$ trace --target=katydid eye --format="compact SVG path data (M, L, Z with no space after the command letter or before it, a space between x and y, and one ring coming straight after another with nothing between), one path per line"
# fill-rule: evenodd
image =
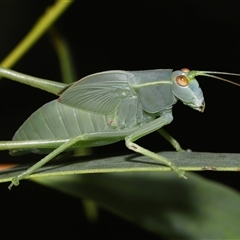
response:
M183 68L180 70L184 73L187 73L191 71L187 68Z
M188 86L189 82L187 77L183 75L180 75L176 77L176 80L177 84L183 87Z

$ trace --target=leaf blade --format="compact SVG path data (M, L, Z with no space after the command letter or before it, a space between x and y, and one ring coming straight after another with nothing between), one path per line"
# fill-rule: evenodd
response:
M68 159L64 159L64 162L56 162L52 161L52 164L48 164L44 166L28 178L38 177L55 176L78 174L96 173L117 172L124 172L147 171L172 171L169 167L162 165L155 161L144 156L136 154L129 154L131 155L115 156L109 156L107 155L98 157L94 156L74 157ZM170 159L180 168L186 171L202 171L206 170L215 171L240 171L240 155L232 153L214 153L184 152L160 152L161 155ZM3 171L0 172L0 182L6 182L11 180L15 176L21 173L33 164L29 164L27 165L22 165L12 169Z

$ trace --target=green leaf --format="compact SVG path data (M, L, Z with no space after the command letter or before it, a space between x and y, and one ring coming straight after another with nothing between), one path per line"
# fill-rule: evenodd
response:
M239 239L240 233L240 195L236 192L219 184L209 181L190 173L187 181L178 178L175 174L165 173L142 172L140 173L120 173L77 175L58 177L37 178L33 180L37 182L77 197L90 199L96 202L100 206L142 227L159 235L167 237L170 239Z
M121 172L144 171L170 171L170 168L160 164L156 161L144 156L136 154L130 154L132 155L115 156L111 157L107 156L103 157L89 156L79 157L64 159L64 162L52 161L52 163L46 165L30 176L30 178L37 177L49 176L78 174L108 172ZM187 152L160 152L159 154L172 160L178 167L187 171L215 170L222 171L239 171L240 167L240 154L220 153L209 153ZM20 174L33 164L28 165L20 165L15 168L0 172L0 182L10 181L16 175Z

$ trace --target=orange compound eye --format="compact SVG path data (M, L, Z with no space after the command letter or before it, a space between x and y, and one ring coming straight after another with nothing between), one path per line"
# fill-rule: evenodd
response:
M191 71L187 68L183 68L180 70L184 73L187 73Z
M180 75L176 77L176 81L178 84L179 85L183 87L188 86L189 82L187 77L183 75Z

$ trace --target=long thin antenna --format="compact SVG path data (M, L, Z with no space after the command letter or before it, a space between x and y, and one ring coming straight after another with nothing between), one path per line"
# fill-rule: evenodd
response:
M235 76L240 76L240 74L232 73L223 72L207 71L197 71L196 74L196 76L201 75L201 76L205 76L217 79L223 81L225 81L226 82L240 87L240 83L237 83L224 78L213 75L210 74L214 74L226 75Z

